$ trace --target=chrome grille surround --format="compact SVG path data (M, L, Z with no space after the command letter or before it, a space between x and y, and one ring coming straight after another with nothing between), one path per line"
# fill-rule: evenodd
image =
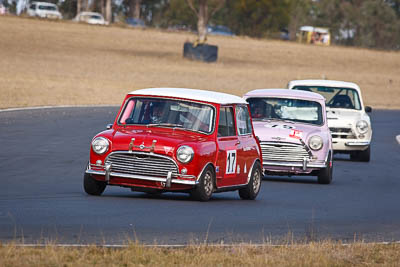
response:
M165 156L147 152L140 152L116 151L108 155L105 161L105 165L111 164L111 173L116 173L130 175L134 176L138 175L143 176L163 178L168 178L168 172L172 172L172 177L178 177L178 166L172 158Z
M330 127L329 129L331 132L332 138L349 139L354 139L357 137L351 128L337 127Z
M282 142L260 142L262 152L263 162L273 161L296 162L303 162L305 159L309 160L310 156L305 148L302 144L298 144Z

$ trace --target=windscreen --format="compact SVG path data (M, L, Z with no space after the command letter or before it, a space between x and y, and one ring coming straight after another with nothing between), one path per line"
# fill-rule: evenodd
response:
M292 89L314 92L320 94L326 98L326 106L332 108L338 108L353 109L360 110L361 106L357 90L350 88L331 87L319 86L296 86Z
M45 5L40 5L37 7L41 10L56 11L57 11L57 8L55 6Z
M315 101L311 101L298 99L278 98L274 98L251 98L247 99L250 105L251 116L253 119L253 121L262 120L288 120L290 121L306 123L318 125L322 125L323 123L322 107L321 104Z
M119 119L119 124L132 125L146 125L150 127L175 127L193 131L197 131L205 133L209 133L213 132L215 111L213 107L210 105L199 103L179 100L156 98L130 98L126 103L123 112Z

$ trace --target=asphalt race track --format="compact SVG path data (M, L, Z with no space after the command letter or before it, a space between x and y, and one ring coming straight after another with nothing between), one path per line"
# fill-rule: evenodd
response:
M282 242L288 239L309 240L330 239L348 241L358 240L371 241L400 241L400 146L395 139L400 133L400 110L394 111L374 110L371 114L374 132L371 163L351 162L346 155L336 155L334 162L334 182L330 185L318 185L315 177L268 177L263 180L261 191L256 201L242 201L236 192L214 194L211 201L204 203L191 200L187 194L164 194L160 196L151 196L118 187L108 187L101 197L87 196L82 189L82 179L92 137L114 120L118 107L78 107L68 108L43 109L0 112L0 243L9 242L40 243L49 241L65 244L123 244L131 240L151 244L181 244L207 242L218 243L247 242L256 243L271 242Z

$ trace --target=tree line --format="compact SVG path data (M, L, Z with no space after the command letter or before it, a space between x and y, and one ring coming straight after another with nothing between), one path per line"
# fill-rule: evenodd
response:
M296 40L296 33L300 26L306 25L329 28L332 36L331 40L333 44L347 45L383 49L400 49L400 0L62 0L46 0L59 5L64 18L72 18L80 11L96 11L102 13L108 21L123 22L129 17L141 19L149 26L160 28L168 28L185 29L199 32L199 38L204 30L204 25L227 25L236 35L244 35L259 38L279 38L282 32L287 32L290 40Z

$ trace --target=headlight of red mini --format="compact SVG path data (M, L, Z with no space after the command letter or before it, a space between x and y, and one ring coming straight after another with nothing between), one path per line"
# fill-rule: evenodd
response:
M103 154L108 151L109 146L109 142L106 138L102 137L96 137L92 142L92 148L94 152L100 155Z
M189 146L182 146L178 148L177 153L177 159L182 163L188 163L192 160L194 156L194 152L192 148Z

